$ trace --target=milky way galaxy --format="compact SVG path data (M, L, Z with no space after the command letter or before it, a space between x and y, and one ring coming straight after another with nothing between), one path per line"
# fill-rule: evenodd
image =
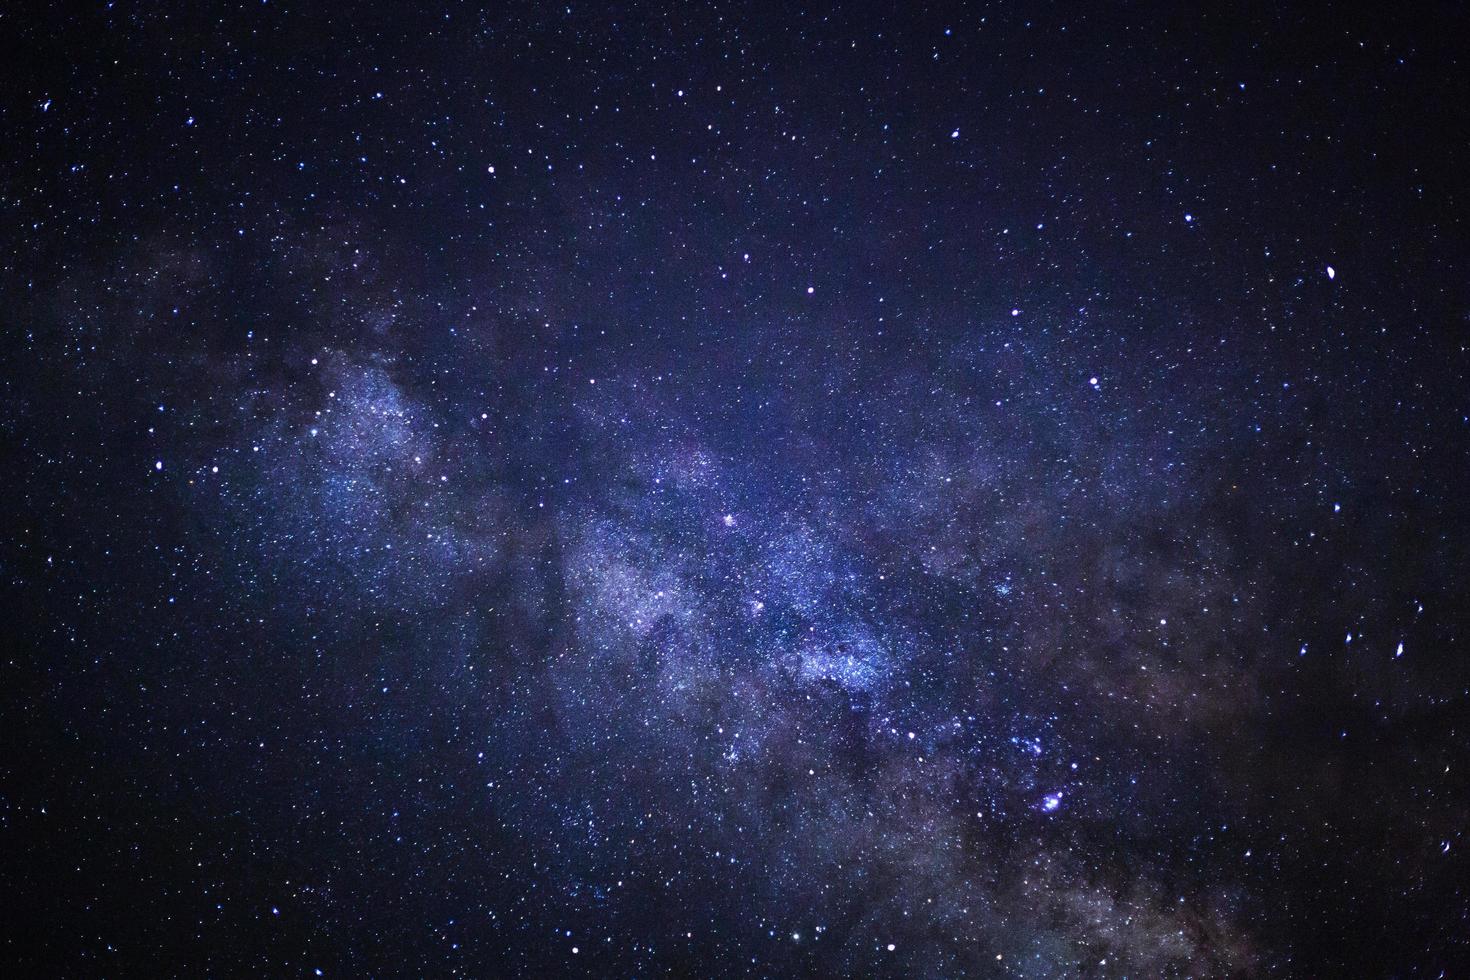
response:
M0 971L9 976L1002 977L1453 976L1470 964L1470 497L1467 52L1454 8L1200 11L1186 5L370 4L75 4L0 11L0 32L18 48L0 90L0 233L7 650L1 662Z

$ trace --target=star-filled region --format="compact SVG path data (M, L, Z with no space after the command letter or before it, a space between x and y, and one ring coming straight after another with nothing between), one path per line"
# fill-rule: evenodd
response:
M1457 976L1470 962L1470 443L1467 27L1455 5L1008 4L100 2L0 9L0 291L6 651L0 659L0 961L7 976L992 977Z

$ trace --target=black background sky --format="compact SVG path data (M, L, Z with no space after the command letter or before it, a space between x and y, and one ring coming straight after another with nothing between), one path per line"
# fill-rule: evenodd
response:
M6 517L0 552L8 651L0 662L0 958L15 976L1454 976L1470 958L1467 369L1467 34L1457 6L1111 5L315 5L103 2L0 9L0 421Z

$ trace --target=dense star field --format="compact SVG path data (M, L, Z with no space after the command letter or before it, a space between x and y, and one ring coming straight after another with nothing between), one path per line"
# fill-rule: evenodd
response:
M0 273L5 651L0 657L0 971L9 976L1455 977L1470 961L1470 304L1466 27L1451 4L1370 10L1156 5L426 4L119 2L0 8Z

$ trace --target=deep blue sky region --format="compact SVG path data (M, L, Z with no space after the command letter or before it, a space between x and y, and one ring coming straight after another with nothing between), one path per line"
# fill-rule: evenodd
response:
M1014 4L116 2L0 8L0 417L4 647L0 662L0 961L7 976L555 977L1457 977L1470 963L1470 316L1467 25L1458 5Z

